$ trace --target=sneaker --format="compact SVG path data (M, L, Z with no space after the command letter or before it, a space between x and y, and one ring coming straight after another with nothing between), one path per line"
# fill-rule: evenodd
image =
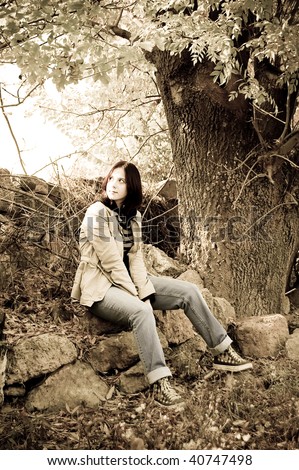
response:
M214 357L214 361L213 368L219 370L235 372L246 370L252 368L252 363L244 359L230 346L224 352Z
M168 406L179 404L184 402L183 398L175 391L172 387L169 382L168 377L165 377L160 379L154 383L153 388L154 399L159 403L163 405Z

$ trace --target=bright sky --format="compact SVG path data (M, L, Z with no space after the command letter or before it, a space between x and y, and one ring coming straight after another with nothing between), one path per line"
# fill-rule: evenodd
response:
M73 161L71 158L59 158L71 153L75 150L67 136L63 135L61 131L50 121L46 121L45 117L37 109L32 116L28 111L32 109L32 103L29 97L22 105L11 107L6 107L5 111L9 120L14 134L17 140L25 167L28 174L33 174L46 179L50 179L53 172L51 166L44 168L48 164L59 159L56 164L59 164L60 171L67 171ZM10 131L2 112L0 110L0 167L5 168L15 174L24 174L19 158L17 149ZM12 66L0 66L0 82L5 84L2 86L15 93L20 84L18 68ZM2 96L5 104L16 101L2 89ZM55 91L53 87L47 86L47 93L55 95Z

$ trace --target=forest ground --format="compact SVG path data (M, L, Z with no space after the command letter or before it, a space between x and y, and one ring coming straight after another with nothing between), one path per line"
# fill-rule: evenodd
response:
M150 389L131 395L122 394L117 387L118 371L104 377L113 392L111 398L94 410L81 407L54 412L26 412L24 398L7 398L0 410L0 449L30 450L49 449L63 450L96 449L114 450L127 449L169 450L194 449L257 449L268 450L273 449L290 450L299 448L299 363L288 359L283 350L277 357L253 360L254 365L252 370L234 374L213 371L211 358L207 352L199 362L190 357L190 377L174 372L173 383L186 399L185 409L171 409L159 406L154 400ZM2 298L2 305L6 310L6 340L11 343L24 335L39 334L47 332L64 333L75 343L81 357L94 341L94 337L82 333L77 315L83 312L76 312L66 298L51 299L39 291L37 297L23 298L14 296L14 305L10 304L8 293ZM298 327L299 319L295 311L289 323ZM54 316L58 305L64 316ZM170 365L174 351L166 354ZM32 285L36 285L32 277Z

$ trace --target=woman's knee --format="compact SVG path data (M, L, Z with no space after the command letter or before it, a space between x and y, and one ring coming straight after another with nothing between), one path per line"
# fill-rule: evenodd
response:
M198 295L199 291L198 287L194 284L188 281L182 281L182 297L183 297L187 299L193 298L193 297Z
M138 309L134 310L131 314L129 318L130 323L133 328L142 325L146 325L147 327L154 326L155 326L155 319L154 314L152 309L149 305L145 304L142 301L142 305L140 305Z

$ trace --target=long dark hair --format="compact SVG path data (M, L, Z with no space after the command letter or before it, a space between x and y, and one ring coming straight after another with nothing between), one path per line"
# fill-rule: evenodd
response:
M126 178L127 190L127 195L122 207L122 211L127 215L136 214L137 209L141 206L143 197L142 192L142 186L141 179L139 171L136 166L132 163L124 160L120 160L113 165L109 172L104 179L102 183L101 201L108 207L114 208L115 204L114 202L109 200L106 193L106 189L107 183L111 175L115 169L120 168L124 168Z

